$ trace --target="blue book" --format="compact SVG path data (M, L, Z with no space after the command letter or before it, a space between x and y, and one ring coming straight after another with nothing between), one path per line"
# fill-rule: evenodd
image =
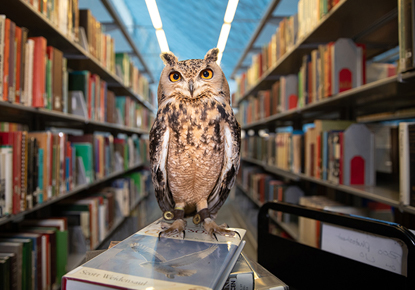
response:
M200 227L187 227L185 233L185 239L176 234L169 237L157 238L161 229L160 219L145 228L72 271L62 277L62 288L67 290L96 288L100 286L108 289L222 289L245 244L244 238L246 231L242 229L230 229L238 232L241 237L225 236L217 235L218 241L213 238Z

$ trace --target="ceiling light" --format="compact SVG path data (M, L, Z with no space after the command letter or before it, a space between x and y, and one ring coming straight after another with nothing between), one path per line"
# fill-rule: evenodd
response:
M156 29L156 34L157 38L160 48L161 52L169 52L169 48L166 37L165 33L163 29L158 29L157 31Z
M150 16L151 20L153 25L156 30L162 28L162 23L158 9L157 5L155 0L145 0Z
M217 47L221 53L222 52L223 52L225 48L226 44L229 34L231 27L232 26L228 23L224 23L221 30L218 42Z
M231 23L233 20L238 4L239 0L229 0L228 3L224 18L224 22L227 23Z

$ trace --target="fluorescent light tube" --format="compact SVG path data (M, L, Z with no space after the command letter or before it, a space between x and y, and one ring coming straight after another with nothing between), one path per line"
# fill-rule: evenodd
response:
M224 18L224 22L227 23L231 23L233 20L238 4L239 0L229 0L228 3Z
M157 38L160 48L161 52L169 52L169 48L166 37L165 33L163 29L158 29L157 31L156 29L156 34Z
M217 47L221 53L222 52L223 52L225 48L226 44L229 34L231 27L232 26L228 23L224 23L221 30L218 42Z
M155 0L145 0L150 17L154 28L157 30L162 28L162 23L158 9L157 5Z

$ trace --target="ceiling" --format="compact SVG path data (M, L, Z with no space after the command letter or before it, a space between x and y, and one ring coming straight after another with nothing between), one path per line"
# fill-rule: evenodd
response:
M203 58L209 49L216 47L228 1L224 0L184 0L180 1L164 0L156 0L170 50L181 60L195 58ZM139 50L143 56L157 83L163 66L160 56L160 50L152 23L144 0L111 0L132 36ZM263 15L272 0L240 0L233 22L221 63L221 67L228 79ZM80 8L89 8L98 21L105 23L112 22L111 18L99 0L80 0ZM298 0L281 0L273 14L275 16L288 16L296 13ZM278 22L274 21L266 25L255 44L257 48L269 41L277 26ZM116 50L130 52L131 50L121 33L117 30L107 31L115 38ZM248 54L243 65L249 65L252 57ZM141 67L137 59L137 67Z

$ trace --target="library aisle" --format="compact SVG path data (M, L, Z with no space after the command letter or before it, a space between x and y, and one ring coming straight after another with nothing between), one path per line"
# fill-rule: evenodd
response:
M158 289L159 281L165 290L175 283L187 289L374 289L415 289L415 0L213 0L209 1L123 0L0 0L0 289L29 290L87 289L94 282L96 289ZM172 229L162 229L162 236L182 227L184 210L194 209L196 223L218 233L219 240L189 229L187 239L159 239L151 224L160 218L171 221ZM242 229L243 241L220 234L224 223L230 227ZM101 255L81 269L87 257L102 251ZM203 220L217 212L216 225ZM173 253L165 247L185 245ZM193 225L193 217L187 219L188 226ZM111 242L122 242L112 249Z

